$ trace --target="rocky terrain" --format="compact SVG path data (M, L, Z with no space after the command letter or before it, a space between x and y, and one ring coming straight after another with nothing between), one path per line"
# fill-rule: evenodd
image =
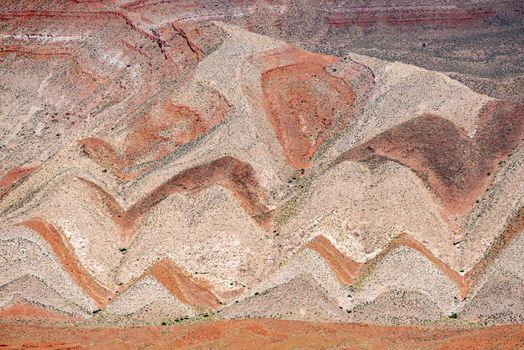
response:
M518 3L466 2L459 6L434 3L406 4L287 1L234 2L132 1L38 1L3 1L0 14L0 343L5 348L43 347L50 348L132 348L207 347L255 348L270 347L391 348L445 348L458 343L464 348L516 349L524 345L524 125L522 81L522 9ZM128 335L112 342L102 341L115 327ZM171 344L151 334L178 334Z
M348 0L326 1L322 0L208 1L172 1L139 0L126 2L122 7L129 11L137 12L156 23L167 23L172 20L190 24L217 20L239 25L250 31L279 38L308 50L342 57L350 52L376 57L392 61L397 60L429 69L443 72L465 84L476 91L490 96L524 102L524 72L522 65L524 52L522 46L524 28L522 20L523 14L522 2L517 0L484 0L438 1L420 0L415 1L397 0Z

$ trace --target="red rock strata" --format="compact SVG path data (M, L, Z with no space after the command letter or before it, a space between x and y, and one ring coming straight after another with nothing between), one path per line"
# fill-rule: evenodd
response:
M168 259L162 259L150 268L150 274L158 281L174 296L183 303L190 306L198 308L217 308L221 303L212 291L211 293L211 285L206 281L198 279L192 278L175 264L174 262Z
M268 117L274 129L288 161L294 168L308 168L310 159L325 141L334 136L348 125L354 115L353 106L357 97L355 91L357 87L353 86L351 77L341 77L328 73L326 67L338 61L335 57L309 53L292 47L268 52L261 58L269 69L262 74L261 81L263 96ZM352 72L356 75L360 72Z
M74 248L67 242L54 226L40 219L32 219L21 224L31 229L37 233L50 245L55 256L74 281L92 298L96 301L99 307L103 307L116 295L127 288L135 282L133 281L122 287L119 291L112 292L99 285L96 281L82 265L78 261L74 254ZM190 277L172 261L168 259L162 259L150 268L142 277L146 275L151 275L156 279L176 298L181 302L190 306L201 308L217 308L220 304L218 299L211 291L211 286L206 281ZM9 312L8 316L12 314L14 318L17 310L21 311L23 315L27 307L17 306Z
M496 238L489 248L484 254L483 258L477 262L474 266L465 276L465 284L470 289L478 282L486 270L502 250L508 246L516 237L524 231L524 206L518 210L516 214L510 221L506 228L501 235Z
M350 259L337 249L326 237L319 235L309 242L306 247L315 251L326 260L325 261L333 271L340 282L345 285L350 285L358 278L362 264L361 264Z
M4 196L8 192L20 181L25 177L34 171L35 167L17 167L10 170L0 179L0 198Z
M385 256L400 246L404 246L412 249L423 255L433 264L451 281L456 285L460 292L461 297L465 298L482 277L486 269L489 265L498 255L516 236L524 231L524 208L520 208L516 215L510 222L507 227L503 232L492 244L482 259L470 270L464 276L450 268L423 245L406 234L402 234L393 240L389 242L379 255L365 263L359 263L352 260L339 251L328 239L321 235L316 237L305 246L315 251L321 256L332 270L339 281L346 285L350 285L367 276L377 263Z
M71 113L66 122L62 120L61 122L66 129L74 131L75 127L85 122L85 115L90 115L99 107L101 99L115 103L122 101L126 93L125 86L116 83L114 76L100 74L93 66L92 60L82 48L75 48L65 45L56 44L40 45L31 43L31 45L12 45L0 47L0 57L4 56L9 67L13 70L23 69L39 71L44 69L54 76L60 76L60 79L53 78L53 83L45 89L50 95L59 94L62 89L68 89L73 83L76 88L68 92L68 99L74 102L74 107L70 105L62 107L56 112ZM111 88L111 93L107 92Z
M327 24L338 29L354 26L361 27L369 27L381 23L391 25L403 25L412 26L429 25L464 26L474 24L486 17L494 16L497 12L490 10L476 9L466 10L460 9L454 6L418 6L395 7L363 7L349 8L342 11L334 11L329 15L324 18Z
M478 129L471 139L465 131L446 119L431 114L415 118L388 130L362 145L347 152L344 157L351 160L362 161L377 155L401 162L410 168L435 191L451 215L465 214L486 190L500 162L506 159L524 140L524 106L507 102L488 102L480 114Z
M173 29L174 30L182 36L186 41L188 46L195 54L198 61L202 60L203 53L201 48L193 41L191 37L185 29L179 24L175 22L172 22L171 25Z
M88 26L97 25L102 25L120 20L122 21L134 31L156 43L162 51L162 43L163 39L153 33L142 29L134 23L132 19L122 12L117 10L116 11L98 10L64 11L60 10L56 11L29 11L22 11L4 12L0 13L0 20L7 21L16 21L16 26L27 25L36 25L30 21L44 21L57 19L60 20L62 29L66 29L70 24L74 29L74 24L78 24L78 22L85 22ZM167 60L168 58L165 52L162 52Z
M47 115L56 112L60 117L52 120L39 119L45 126L41 135L17 133L7 146L12 152L6 154L0 172L24 164L40 155L40 147L46 148L48 154L53 154L69 140L77 140L83 126L95 124L106 132L119 121L119 126L128 121L150 101L152 96L164 94L174 83L197 65L199 60L221 39L219 30L210 25L200 28L192 26L190 31L179 25L156 26L155 31L144 30L134 22L136 15L129 17L121 11L98 11L108 7L91 4L85 7L94 11L16 11L0 13L2 47L0 49L0 59L5 66L3 71L9 80L11 72L21 72L32 77L29 81L48 79L39 92L25 85L25 79L10 81L8 92L22 88L33 96L26 96L34 101L35 106L40 106L39 113ZM103 117L103 110L121 103L123 108L108 118ZM53 8L57 5L44 1L31 2L31 8ZM23 130L36 122L36 116L23 122ZM22 138L28 141L28 147L21 149L19 145ZM65 7L74 6L73 2L66 2ZM19 113L23 113L24 107L19 106ZM198 46L205 41L203 49Z
M201 136L220 123L228 114L230 106L224 97L213 89L208 101L206 110L202 112L198 111L191 107L175 104L169 100L165 102L160 113L148 112L136 122L132 126L124 141L124 150L122 156L107 142L98 138L87 138L80 141L86 153L92 158L110 170L121 179L128 180L135 178L152 167L151 163L160 160L175 151L177 147L192 141ZM127 168L139 168L128 173Z
M4 324L0 325L0 347L4 349L38 348L53 349L112 349L112 350L145 348L153 346L154 349L212 349L220 348L235 349L324 349L328 348L349 349L365 348L370 350L395 349L468 349L473 350L490 349L507 350L520 348L524 339L524 325L509 325L471 329L439 326L390 326L324 323L314 323L265 319L208 322L167 326L134 327L126 328L58 328Z
M259 225L266 227L270 224L271 214L265 203L268 199L267 195L260 187L257 181L255 173L251 166L232 157L227 156L209 163L192 168L182 172L161 185L125 211L118 204L115 199L97 185L86 180L81 179L94 190L94 194L103 202L113 221L120 226L122 240L128 242L132 240L138 221L155 206L169 196L176 193L193 193L217 184L229 190L248 214L256 220Z
M113 294L95 281L89 273L78 261L74 254L74 250L66 239L65 240L55 227L40 219L33 219L20 224L34 231L40 235L49 245L54 255L73 280L100 306L104 306L111 298Z
M347 257L336 248L329 240L322 236L316 236L306 247L315 251L324 258L339 280L342 284L350 285L365 277L382 258L395 249L400 246L406 246L420 253L436 266L450 280L457 285L463 297L465 297L469 291L464 283L462 276L457 272L451 269L421 244L406 234L402 234L389 243L378 256L364 263L359 263L352 260Z

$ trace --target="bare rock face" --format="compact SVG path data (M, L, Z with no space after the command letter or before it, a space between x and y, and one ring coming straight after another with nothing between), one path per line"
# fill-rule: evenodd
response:
M524 109L519 88L521 46L510 56L490 43L520 37L521 20L515 18L515 3L424 4L296 1L242 2L225 6L222 2L94 1L5 1L0 8L0 346L22 346L31 334L37 347L79 343L77 339L96 338L84 348L124 348L156 342L168 348L201 347L250 348L253 336L260 348L274 345L346 348L360 342L404 348L442 346L448 337L465 348L485 347L518 348L524 337L524 269L521 255L524 225ZM100 339L113 327L134 326L127 338ZM163 326L178 334L166 343L157 326ZM446 50L461 47L452 58L434 51L434 45ZM464 325L487 326L484 338ZM54 326L71 330L70 335L42 330ZM474 37L473 31L480 31L486 42ZM410 64L385 60L408 58ZM488 48L497 54L482 58Z

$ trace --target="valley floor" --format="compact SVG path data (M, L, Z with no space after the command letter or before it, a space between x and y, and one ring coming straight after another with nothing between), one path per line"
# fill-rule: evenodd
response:
M513 325L466 329L447 326L436 327L412 326L380 326L353 324L315 323L266 319L218 321L159 326L119 328L51 327L5 324L0 325L0 349L141 349L400 349L524 349L524 325Z

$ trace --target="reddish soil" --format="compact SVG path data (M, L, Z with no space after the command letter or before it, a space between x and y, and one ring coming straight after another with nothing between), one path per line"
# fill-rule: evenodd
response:
M469 271L464 276L449 267L438 258L431 253L426 247L406 234L402 234L390 242L379 255L363 264L354 261L350 259L337 249L328 239L321 235L314 238L306 247L315 251L323 258L333 271L341 283L348 285L356 283L367 275L382 258L395 249L400 246L405 246L418 252L424 256L432 263L451 281L457 286L463 299L467 297L472 288L476 285L489 265L508 244L519 234L524 231L524 208L521 208L500 236L494 241L481 260Z
M217 308L220 304L219 300L211 291L211 285L206 281L191 277L181 269L172 261L168 259L163 259L150 268L150 274L154 277L173 295L181 302L190 306L198 308Z
M439 326L426 327L404 326L375 326L352 324L314 323L266 319L222 321L163 326L117 328L83 328L79 327L61 328L0 324L0 349L109 349L113 350L124 349L266 349L324 349L328 348L345 349L403 349L485 349L512 350L524 347L524 325L513 325L467 329Z
M272 51L262 58L270 68L262 74L261 82L266 111L289 163L296 168L308 168L310 159L325 141L334 136L348 125L353 116L352 109L356 97L351 85L343 79L328 73L326 67L336 62L339 58L317 54L307 53L295 48L287 48L283 50Z
M346 153L346 159L362 161L377 155L401 162L415 171L438 195L450 215L463 214L473 207L477 199L483 195L488 188L492 178L499 166L524 140L524 106L507 102L488 102L480 116L479 124L475 137L469 138L465 131L446 119L431 114L410 120L379 135L368 142Z
M112 219L121 229L122 239L127 242L132 240L138 220L159 203L169 196L176 193L194 193L214 185L219 185L231 191L240 204L246 211L252 217L264 228L271 224L271 213L266 205L267 195L260 187L257 181L254 169L249 165L231 157L223 157L212 162L189 169L177 175L158 187L126 211L121 208L114 198L94 183L84 180L94 191L94 195L105 205Z

